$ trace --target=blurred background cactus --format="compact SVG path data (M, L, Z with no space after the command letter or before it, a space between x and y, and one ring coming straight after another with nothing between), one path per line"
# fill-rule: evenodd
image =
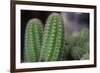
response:
M87 13L83 13L65 12L53 12L47 11L49 12L43 11L26 11L26 14L23 10L22 13L22 22L24 28L21 29L23 33L21 35L22 44L21 48L22 46L21 52L22 50L22 54L21 56L22 62L37 62L54 61L59 61L76 60L85 60L89 59L89 14ZM25 16L28 17L25 19L24 15ZM23 44L24 42L24 46L23 48ZM30 15L30 18L27 18L29 17ZM25 23L28 22L27 24ZM23 38L24 35L24 40ZM27 21L25 20L27 19Z
M89 30L87 28L83 28L80 32L76 32L66 40L66 47L65 48L66 50L65 50L65 58L66 60L69 59L69 60L80 60L80 59L89 59ZM66 52L68 52L69 51L69 53L68 54L66 54ZM68 57L68 56L70 56ZM86 55L85 54L86 54ZM66 56L67 55L67 56ZM85 58L86 57L86 58Z

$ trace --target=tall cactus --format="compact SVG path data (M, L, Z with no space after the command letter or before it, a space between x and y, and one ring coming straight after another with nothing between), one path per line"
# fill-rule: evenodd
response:
M73 47L71 51L71 52L73 59L78 60L80 60L82 56L82 47L81 49L78 45L78 47Z
M40 47L44 50L41 51L41 56L43 60L48 61L57 61L58 59L59 53L61 50L62 48L63 50L64 44L64 27L62 19L60 15L61 14L56 13L52 13L48 18L46 23L43 35L42 46Z
M41 42L42 36L43 26L42 22L38 19L35 18L30 20L29 21L27 24L25 32L25 40L24 47L25 51L24 52L24 62L35 62L39 61L40 52Z

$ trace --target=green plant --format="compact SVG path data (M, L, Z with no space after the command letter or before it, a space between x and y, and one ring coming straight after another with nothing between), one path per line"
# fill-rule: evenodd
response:
M45 26L44 28L42 22L38 19L32 19L28 21L25 31L25 37L24 50L25 48L24 53L24 62L31 62L48 61L57 61L72 60L89 59L89 30L86 28L82 29L82 31L78 32L73 32L75 33L71 36L65 38L67 38L65 41L64 32L64 27L63 20L59 13L54 13L50 14L46 22Z
M27 62L35 62L39 61L40 52L41 46L41 42L42 36L43 28L42 24L43 25L41 21L38 19L34 18L34 19L29 20L26 27L25 34L25 43L24 50L25 48L24 53L24 61Z
M82 50L82 54L84 54L88 52L89 54L89 30L85 28L80 32L80 37L82 44L81 42Z
M73 47L71 51L71 56L72 54L73 59L78 60L80 60L82 56L82 52L80 47Z
M82 56L82 60L85 60L89 59L89 53L88 52L86 53Z
M65 49L68 49L66 50L65 51L66 54L65 55L64 55L66 60L70 59L71 60L80 60L83 56L85 53L89 53L89 32L87 28L83 28L80 32L76 32L70 37L66 40L67 45L66 45ZM88 55L87 55L88 57L90 56ZM66 52L67 52L68 53L66 53Z
M43 35L42 43L42 47L40 48L42 48L41 55L42 57L41 58L46 61L57 61L59 58L59 53L62 49L63 51L64 45L64 27L63 22L61 16L57 13L52 13L48 18L46 22L46 23Z

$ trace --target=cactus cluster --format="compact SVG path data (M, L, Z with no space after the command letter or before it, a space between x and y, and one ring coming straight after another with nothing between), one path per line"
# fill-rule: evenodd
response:
M42 21L36 18L34 18L28 21L27 25L26 26L25 32L24 49L24 62L35 62L52 61L57 61L72 60L89 59L89 33L88 29L84 29L76 35L76 34L72 36L65 41L64 36L65 32L64 31L64 27L63 20L60 14L58 13L53 13L49 15L45 23L45 25L44 27Z
M82 31L79 32L79 33L76 33L71 37L68 40L65 41L67 42L67 45L66 45L67 47L64 48L67 49L67 51L70 51L68 55L69 56L69 58L68 57L66 57L67 54L65 56L66 61L67 59L80 60L80 59L89 59L89 30L87 28L83 28ZM66 53L66 50L65 50ZM86 56L86 55L88 55ZM85 58L86 57L86 58Z
M64 34L64 28L62 19L60 15L61 14L56 13L52 13L48 18L44 28L43 27L43 26L42 22L38 19L34 18L36 19L33 19L29 20L29 22L27 24L25 32L25 47L24 45L25 50L24 55L24 61L27 62L31 62L46 61L57 61L59 56L59 52L60 52L62 48L63 50ZM44 32L43 30L44 29Z

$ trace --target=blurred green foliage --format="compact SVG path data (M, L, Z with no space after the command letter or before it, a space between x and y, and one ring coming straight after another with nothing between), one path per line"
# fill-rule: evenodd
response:
M84 28L79 32L75 32L72 36L68 37L68 38L65 42L65 49L63 55L64 53L64 60L76 60L85 59L89 59L89 32L88 28Z

